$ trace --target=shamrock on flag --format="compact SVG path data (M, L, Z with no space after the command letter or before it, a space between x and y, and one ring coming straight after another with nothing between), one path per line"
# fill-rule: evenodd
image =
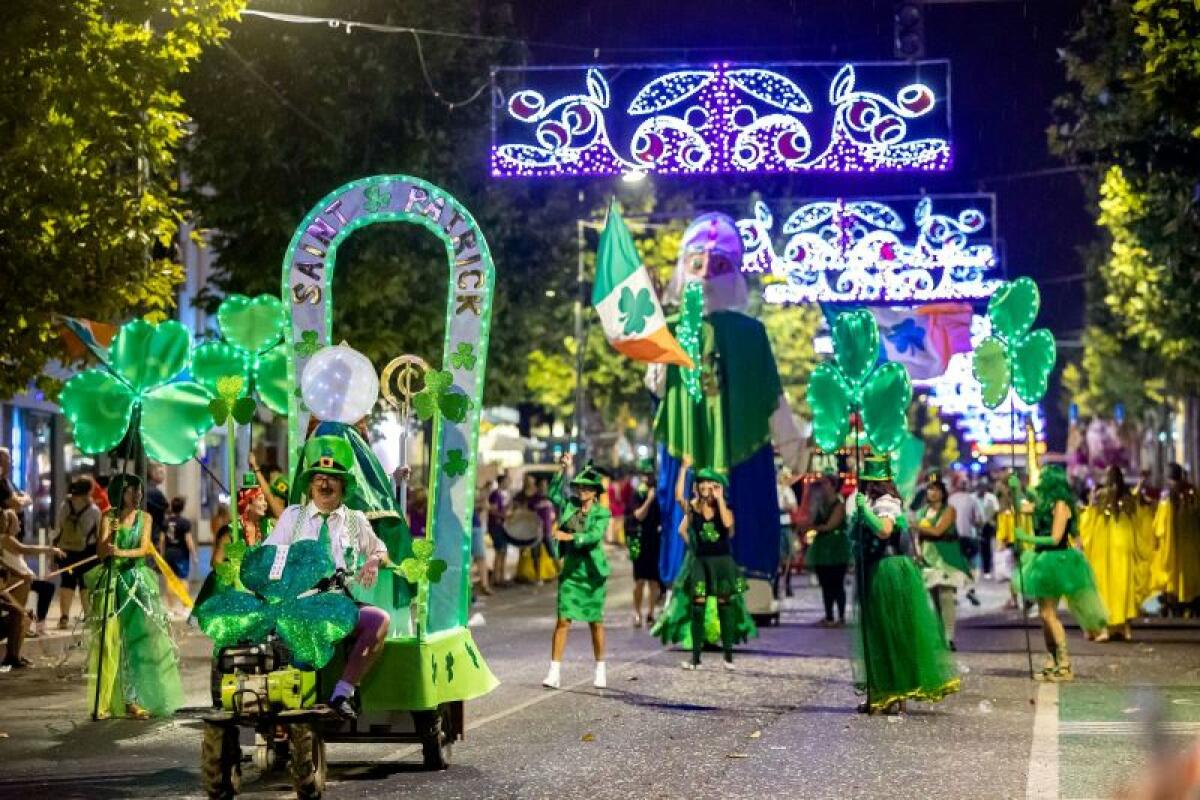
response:
M606 337L616 350L637 361L680 365L690 368L694 365L667 327L664 315L647 271L640 261L633 239L621 216L614 198L598 245L596 271L592 301L600 317Z

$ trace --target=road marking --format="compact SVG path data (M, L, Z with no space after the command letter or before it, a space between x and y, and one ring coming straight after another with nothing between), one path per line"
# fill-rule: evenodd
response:
M1057 683L1041 683L1038 687L1032 740L1027 779L1026 800L1057 800L1059 793L1059 757L1058 746L1059 724L1059 693Z
M1094 735L1139 736L1145 734L1146 726L1144 722L1136 721L1131 722L1121 721L1070 721L1061 723L1059 727L1059 735ZM1154 732L1172 735L1189 735L1200 732L1200 722L1167 721L1160 724Z

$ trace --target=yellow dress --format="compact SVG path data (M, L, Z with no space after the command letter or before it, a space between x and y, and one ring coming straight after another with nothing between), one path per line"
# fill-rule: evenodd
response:
M1151 582L1152 589L1172 596L1176 602L1188 603L1200 596L1200 505L1196 501L1194 489L1188 488L1183 498L1166 498L1159 503L1153 524L1153 531L1156 543Z
M1108 611L1108 624L1115 627L1137 617L1141 603L1150 595L1150 569L1153 537L1151 519L1147 510L1131 497L1121 503L1120 513L1114 513L1102 495L1095 504L1083 510L1080 516L1080 532L1084 553L1095 574L1097 589Z

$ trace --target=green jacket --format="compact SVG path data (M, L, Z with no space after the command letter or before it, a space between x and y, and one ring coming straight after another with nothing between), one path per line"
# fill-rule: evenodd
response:
M588 512L582 530L573 533L574 540L558 542L559 551L563 559L563 574L570 574L573 567L582 562L590 562L598 575L607 577L611 572L603 547L604 538L611 518L611 512L597 501ZM563 529L580 511L579 500L566 494L564 474L560 472L551 482L548 489L548 496L558 512L557 528Z

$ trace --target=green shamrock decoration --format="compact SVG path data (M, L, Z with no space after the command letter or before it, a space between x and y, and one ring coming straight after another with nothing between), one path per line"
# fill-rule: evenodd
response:
M431 681L436 684L437 682L437 671L438 673L436 655L431 654Z
M390 192L384 191L383 187L379 185L373 185L364 190L364 210L370 213L376 213L387 207L391 200L391 196Z
M447 653L445 659L445 664L447 679L448 682L453 682L454 678L453 668L454 664L453 654Z
M287 355L283 340L287 322L287 312L279 298L272 295L260 295L254 298L233 294L224 299L217 311L218 325L224 340L201 344L193 354L192 373L196 380L218 396L217 382L224 377L238 375L244 378L239 394L249 397L256 391L265 405L277 414L286 414L288 397Z
M316 330L304 330L301 334L301 339L296 341L294 346L296 354L301 357L310 357L316 354L322 347Z
M241 642L262 642L273 629L292 653L293 664L304 669L320 669L331 659L336 644L352 632L357 622L358 611L352 600L340 592L324 592L306 595L322 578L333 573L334 566L327 547L315 540L301 540L290 545L282 576L274 581L269 575L277 553L274 545L263 545L244 554L240 577L247 592L223 592L207 600L195 610L200 628L213 640L216 649Z
M424 582L434 584L438 583L447 568L447 564L443 559L433 559L435 547L433 543L427 539L415 539L412 546L413 555L403 560L397 568L404 578L411 583L418 584Z
M443 470L445 474L451 477L459 477L465 474L469 465L469 461L465 458L462 449L451 449L447 455L447 460L443 466Z
M981 386L983 403L989 409L997 408L1005 401L1011 386L1025 403L1037 403L1046 393L1049 376L1056 362L1056 345L1053 335L1045 328L1031 330L1040 306L1040 294L1036 283L1027 276L1000 286L988 303L988 314L992 327L992 334L983 340L974 352L973 373Z
M464 646L465 651L477 670L480 666L478 656L470 643L465 643Z
M624 324L623 335L628 336L635 335L642 332L646 328L647 319L657 310L649 289L644 287L635 294L629 286L625 286L622 290L618 303L618 308L621 315L621 319Z
M700 531L700 536L705 542L714 543L719 540L720 534L712 521L706 521Z
M627 544L629 555L632 560L636 560L640 557L642 546L641 537L638 535L627 535Z
M465 342L459 343L455 352L450 355L450 361L452 366L457 369L464 370L473 370L478 359L474 354L474 348L472 344Z
M239 424L248 424L253 417L257 405L251 397L241 396L244 381L243 377L236 374L218 379L216 383L218 396L209 403L209 408L214 421L218 425L223 425L230 416Z
M195 454L199 440L212 424L208 406L211 396L203 386L191 381L171 381L188 367L190 335L184 326L172 320L158 325L135 319L121 327L110 346L108 363L102 368L85 370L67 382L60 396L60 404L73 425L76 445L85 453L98 453L110 450L124 438L132 423L136 423L147 457L169 465L183 463Z
M872 447L879 453L891 452L900 446L907 432L907 411L912 395L911 383L907 372L901 364L889 361L877 366L879 351L879 332L873 315L866 309L839 314L833 325L834 359L819 364L810 378L807 397L813 413L814 438L821 449L831 452L841 446L850 430L850 415L855 409L861 412L863 428Z
M424 388L413 396L412 405L414 411L422 421L430 419L439 411L445 418L455 422L463 422L472 404L470 398L460 392L451 391L453 384L453 377L449 371L430 370L426 375Z

